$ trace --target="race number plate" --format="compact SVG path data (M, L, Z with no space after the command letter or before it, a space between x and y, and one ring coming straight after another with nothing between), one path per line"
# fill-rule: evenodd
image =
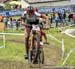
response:
M40 27L37 25L32 25L32 30L40 31Z
M43 42L40 42L40 45L43 45Z

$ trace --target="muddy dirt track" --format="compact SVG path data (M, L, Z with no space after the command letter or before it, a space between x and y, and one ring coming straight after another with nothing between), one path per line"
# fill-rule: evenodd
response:
M33 67L29 67L28 62L27 60L23 60L26 62L18 61L9 61L5 60L4 62L4 60L0 60L0 69L69 69L71 68L65 68L59 67L61 68L57 67L59 68L54 67L56 68L52 67L52 66L56 66L56 65L60 59L61 58L59 58L61 53L60 49L59 49L55 46L49 45L44 47L45 60L45 64L44 65L39 67L38 65L34 65ZM7 39L7 41L11 41L20 43L24 43L24 41L11 39ZM2 40L1 38L0 40ZM34 68L34 66L35 66L35 67ZM36 66L37 66L37 67L36 68ZM41 67L42 68L40 68L40 67Z
M31 67L27 64L22 62L14 61L0 61L0 69L75 69L75 68L71 67L66 67L68 66L62 67L51 66L49 65L50 66L46 65L48 66L44 65L40 66L38 65L34 65Z

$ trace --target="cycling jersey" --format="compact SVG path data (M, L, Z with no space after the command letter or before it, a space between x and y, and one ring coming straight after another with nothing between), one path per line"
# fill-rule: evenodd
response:
M36 25L39 21L38 22L38 17L39 17L43 16L39 13L35 11L34 12L33 16L32 17L28 17L30 16L26 13L28 12L26 10L23 14L23 16L25 19L27 24L35 24L36 22Z

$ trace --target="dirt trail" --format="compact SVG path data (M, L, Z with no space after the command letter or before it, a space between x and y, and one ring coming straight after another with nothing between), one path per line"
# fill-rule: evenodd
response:
M56 65L60 58L60 52L62 51L58 50L60 49L55 46L49 45L50 46L45 46L44 48L45 52L44 50L45 56L45 65L49 65L54 66Z
M59 57L60 57L60 52L61 52L59 48L57 48L57 46L48 45L48 46L45 45L44 47L44 54L45 54L45 64L44 65L55 66L59 60ZM21 61L2 61L2 60L0 61L0 69L39 69L39 68L29 68L29 66L27 60L25 60L25 62L21 62ZM16 42L15 41L20 43L24 43L24 41L18 41L18 40L14 40L12 39L12 40L9 39L6 39L10 41ZM46 69L46 68L43 68L43 69ZM47 66L48 67L48 66ZM49 68L48 69L49 69Z

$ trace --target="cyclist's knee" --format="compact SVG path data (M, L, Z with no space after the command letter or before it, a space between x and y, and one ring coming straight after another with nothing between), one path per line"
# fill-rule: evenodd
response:
M29 37L28 34L27 36L25 36L26 41Z
M28 36L30 32L31 31L25 31L25 37L29 37Z

